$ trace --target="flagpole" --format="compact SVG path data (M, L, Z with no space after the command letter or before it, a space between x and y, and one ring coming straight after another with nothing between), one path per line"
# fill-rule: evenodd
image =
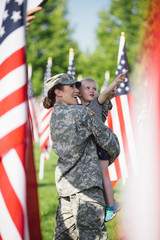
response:
M72 65L74 58L74 53L73 48L70 48L69 51L69 65Z
M35 106L35 100L33 87L32 82L32 66L29 62L28 67L28 92L29 112L30 120L32 132L33 141L36 142L40 141L39 140L38 127L37 112Z
M40 164L39 175L39 179L42 180L43 179L44 171L44 156L43 151L40 156Z
M110 77L110 71L108 70L106 70L105 75L105 77L103 85L100 92L102 92L108 85Z
M121 55L122 54L125 43L125 33L123 32L121 32L120 42L119 47L118 57L117 61L117 65L118 65L120 61Z
M70 74L75 80L75 71L74 56L74 52L73 48L70 48L69 51L69 62L68 69L67 73Z
M42 180L44 175L44 162L49 159L49 154L51 150L51 144L49 134L50 136L49 131L50 133L49 126L50 117L52 109L51 107L49 110L43 107L43 103L41 102L40 117L39 118L40 124L39 122L40 127L39 131L40 139L40 153L41 151L40 158L40 162L39 175L39 179ZM52 77L51 76L52 58L50 57L48 57L45 74L44 75L44 82L42 94L42 101L47 95L47 89L45 84L48 78Z

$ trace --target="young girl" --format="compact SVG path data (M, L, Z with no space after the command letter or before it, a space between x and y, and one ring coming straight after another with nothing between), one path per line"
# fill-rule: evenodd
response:
M104 222L105 204L103 192L102 180L97 153L96 144L97 142L104 149L109 152L112 162L119 155L120 149L118 140L115 134L85 106L77 105L77 98L79 95L79 88L81 83L76 81L69 74L59 74L49 79L46 83L48 90L48 94L43 103L44 107L48 108L53 107L50 122L50 134L52 141L52 146L55 152L59 157L56 167L55 174L56 187L59 195L59 203L56 214L56 226L54 239L57 240L71 239L75 240L80 239L95 239L108 240L107 231Z
M107 108L110 110L112 107L110 100L111 98L117 94L115 88L119 83L124 81L125 79L125 75L127 72L127 70L124 74L120 74L102 93L98 96L98 86L96 82L92 79L88 78L82 79L81 84L82 82L82 85L80 89L80 97L82 104L83 105L88 107L89 108L102 120L104 119L102 115L103 108L106 103L111 106ZM114 199L114 194L112 185L107 175L107 170L109 165L113 163L110 158L109 154L107 152L97 145L97 151L100 162L100 165L103 183L104 189L104 195L106 203L106 213L105 220L106 222L110 220L116 216L117 211L121 210L119 205L118 205ZM108 111L106 111L106 116L108 113Z

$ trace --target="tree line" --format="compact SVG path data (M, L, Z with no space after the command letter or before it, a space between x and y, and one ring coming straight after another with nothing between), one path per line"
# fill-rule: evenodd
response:
M83 52L79 49L78 43L72 39L72 34L75 29L71 29L68 17L69 10L67 7L67 0L48 0L41 11L37 13L36 18L31 24L29 31L27 33L27 43L26 47L27 55L27 63L32 63L33 74L32 76L35 95L38 96L42 93L44 74L48 57L52 57L53 64L52 65L52 75L63 72L67 72L68 64L69 49L74 48L75 59L76 79L80 73L84 77L89 77L95 79L100 87L103 85L105 73L106 70L110 70L111 82L114 78L117 65L119 42L121 32L125 32L126 42L126 49L130 74L131 75L134 68L138 61L139 61L138 56L141 46L141 41L146 25L146 19L149 0L111 0L110 10L104 9L99 12L99 23L96 30L97 44L93 53ZM131 82L136 80L131 77Z

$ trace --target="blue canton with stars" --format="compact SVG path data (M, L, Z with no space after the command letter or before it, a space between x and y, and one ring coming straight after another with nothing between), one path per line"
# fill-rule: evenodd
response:
M123 95L131 93L131 90L129 76L129 72L128 72L125 74L126 78L125 76L125 81L118 84L116 88L118 90L118 94L117 96ZM115 78L116 77L120 74L126 72L124 71L128 70L128 65L126 53L125 44L123 50L124 51L122 51L119 63L117 67L116 74Z
M22 0L7 0L6 6L5 9L3 16L3 21L2 26L0 30L0 44L2 43L5 38L18 28L24 25L25 23L24 15L25 17L26 15L26 14L24 6L24 1Z

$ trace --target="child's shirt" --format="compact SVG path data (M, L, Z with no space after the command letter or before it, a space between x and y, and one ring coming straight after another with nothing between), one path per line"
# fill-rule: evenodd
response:
M98 118L102 120L102 107L103 105L98 102L98 96L96 97L90 102L91 103L86 106L90 109L95 113Z
M89 105L86 106L91 109L96 115L99 119L100 118L104 123L108 115L108 110L111 110L112 109L112 105L111 101L106 100L103 104L100 104L98 101L98 96L94 98Z

